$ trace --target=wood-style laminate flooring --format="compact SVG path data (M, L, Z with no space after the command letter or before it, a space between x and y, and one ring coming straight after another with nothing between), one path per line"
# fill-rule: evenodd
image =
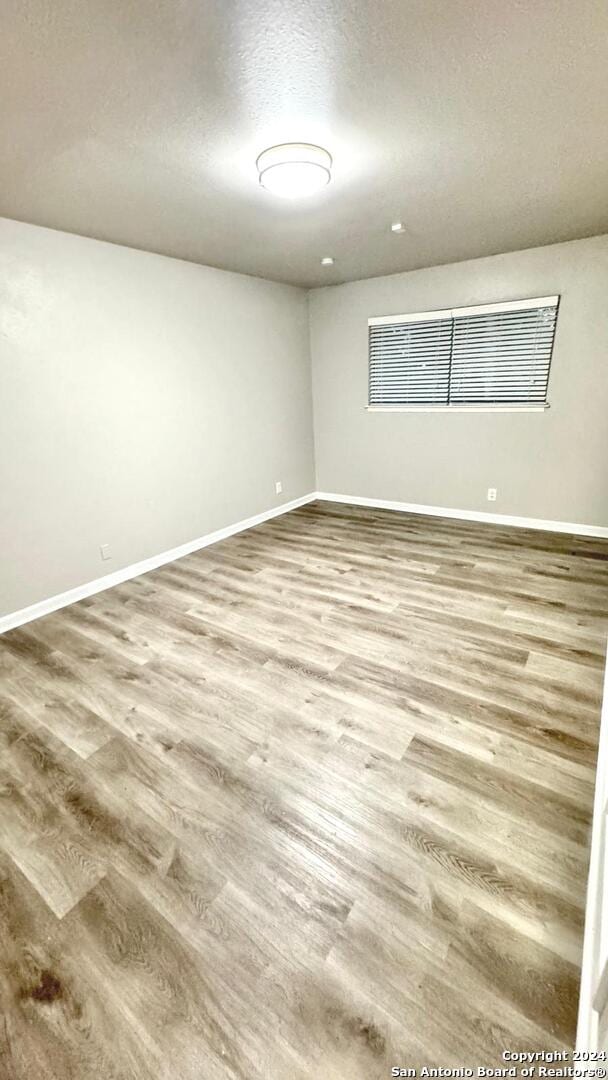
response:
M608 545L605 541L315 503L7 634L0 641L0 1078L6 1080L373 1080L390 1076L392 1067L500 1065L502 1050L572 1047L575 1028L594 772L608 617Z

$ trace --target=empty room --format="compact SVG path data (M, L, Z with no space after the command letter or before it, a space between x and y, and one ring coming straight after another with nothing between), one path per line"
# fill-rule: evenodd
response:
M608 1058L608 695L605 691L608 616L608 6L594 0L5 0L0 22L0 1080L372 1080L438 1077L605 1078Z

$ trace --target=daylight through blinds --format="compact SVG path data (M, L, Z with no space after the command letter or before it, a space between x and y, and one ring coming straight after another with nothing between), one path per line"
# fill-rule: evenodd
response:
M521 406L546 404L549 377L559 298L554 296L521 301L369 320L369 405L384 407L415 406Z

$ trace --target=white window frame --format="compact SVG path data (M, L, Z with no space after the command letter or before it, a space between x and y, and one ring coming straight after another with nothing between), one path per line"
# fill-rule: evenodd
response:
M453 318L458 316L462 316L522 310L527 310L530 306L543 307L556 306L559 311L560 294L549 296L533 297L520 300L476 305L447 309L439 309L422 312L374 317L367 318L367 326L391 325ZM550 408L549 402L533 404L496 404L492 405L484 404L466 405L462 404L430 405L365 405L366 411L375 413L410 412L450 412L515 413L544 412Z

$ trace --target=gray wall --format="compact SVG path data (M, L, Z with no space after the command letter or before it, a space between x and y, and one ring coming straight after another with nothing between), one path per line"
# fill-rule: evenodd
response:
M307 296L302 290L0 219L0 422L3 450L0 460L0 616L156 554L313 490L608 526L608 236L317 290ZM562 296L549 395L552 407L547 413L367 413L367 316L557 293ZM309 331L313 366L317 476L315 485L311 406ZM98 546L111 544L112 559L102 562ZM498 487L497 503L486 502L487 487ZM282 480L283 494L275 496L274 481Z
M312 491L314 480L307 304L305 291L142 252L0 219L0 425L3 451L0 460L0 614L8 613ZM113 559L101 562L99 545L110 543ZM283 481L283 494L275 496L275 480Z
M315 290L309 294L310 311L317 488L325 492L604 526L608 525L608 237L605 236ZM543 413L367 413L367 317L555 294L562 294L549 389L550 409ZM487 487L498 488L497 503L486 502ZM407 237L395 239L395 243L407 243Z

